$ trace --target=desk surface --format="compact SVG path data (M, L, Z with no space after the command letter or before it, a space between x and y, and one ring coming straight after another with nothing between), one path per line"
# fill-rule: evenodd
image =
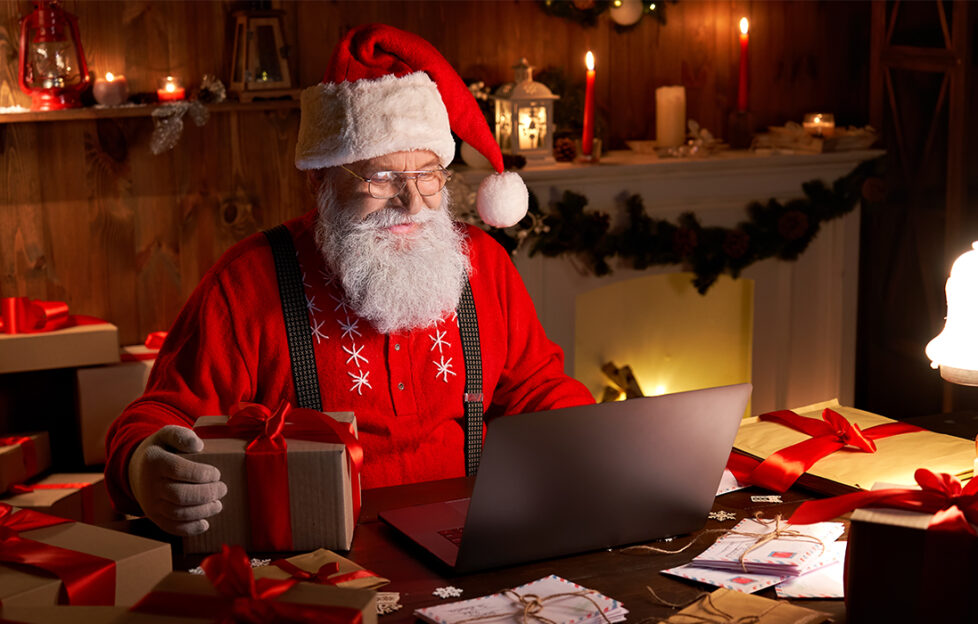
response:
M364 493L364 505L352 548L347 556L361 565L392 580L391 584L380 590L400 592L403 608L394 614L382 616L381 624L415 620L412 613L416 608L438 604L443 601L432 594L434 588L450 585L463 589L462 599L478 597L554 574L601 592L622 602L629 611L628 622L638 622L651 616L668 617L675 610L654 603L645 587L650 585L662 599L676 603L689 602L700 593L714 588L662 575L660 570L686 563L710 544L712 540L704 539L679 555L627 555L615 550L595 552L510 567L498 570L455 576L437 560L379 520L376 514L385 509L468 496L470 485L466 478L372 490ZM722 522L709 520L705 529L730 528L740 519L762 510L767 518L779 512L788 515L800 502L818 497L801 490L791 491L783 496L784 504L751 503L749 495L769 492L752 488L718 496L713 509L736 513L737 520ZM838 623L846 621L843 600L794 601L800 605L830 613ZM676 548L686 544L689 538L682 537L663 547ZM774 588L759 591L760 596L776 599Z

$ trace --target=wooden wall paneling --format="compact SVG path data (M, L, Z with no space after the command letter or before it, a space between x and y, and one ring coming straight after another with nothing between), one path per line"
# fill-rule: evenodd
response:
M37 140L38 126L26 124L8 128L0 157L0 266L2 273L0 284L0 295L42 297L47 295L47 276L53 269L49 256L45 230L44 207L40 201L42 178Z
M12 106L30 106L30 98L20 90L18 82L19 41L20 29L19 21L21 16L30 10L30 3L6 1L0 3L0 108Z
M710 130L714 135L718 135L721 131L714 95L716 91L716 77L719 65L717 55L716 37L718 8L717 2L691 2L682 12L684 31L681 66L681 79L686 91L687 103L687 119L695 119L701 126Z

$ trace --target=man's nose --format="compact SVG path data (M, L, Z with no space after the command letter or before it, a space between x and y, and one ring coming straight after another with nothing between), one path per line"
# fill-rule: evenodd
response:
M415 179L407 179L405 184L398 196L404 210L412 215L416 214L426 207L423 197L418 190Z

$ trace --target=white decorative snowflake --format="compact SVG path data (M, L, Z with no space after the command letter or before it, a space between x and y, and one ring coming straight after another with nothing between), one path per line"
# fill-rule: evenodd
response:
M440 362L433 362L438 369L436 376L436 380L439 376L443 376L443 381L447 383L449 374L455 376L456 374L452 369L452 358L448 358L446 362L444 356L441 355Z
M346 364L350 364L352 359L354 366L360 367L359 360L363 360L365 364L370 362L368 359L360 354L364 347L362 344L358 349L354 342L351 349L344 346L343 349L346 353L350 354L350 358L346 360Z
M441 354L443 346L446 348L450 348L451 344L443 339L447 333L447 330L440 331L435 327L435 335L429 335L429 337L433 342L431 349L433 352L436 346Z
M444 587L436 587L432 594L443 599L454 597L460 597L464 593L462 589L452 586L448 586Z
M306 300L307 304L307 308L310 313L321 312L321 309L316 306L315 301L315 296L309 297L307 295Z
M455 321L457 317L457 313L453 311L451 315L447 320L448 321ZM446 322L446 318L440 318L435 321L436 324Z
M310 289L311 289L311 286L307 283L306 278L306 272L302 270L302 283L305 288Z
M722 522L724 521L736 519L736 514L731 512L721 510L708 513L708 518Z
M327 287L331 285L335 280L334 276L326 271L320 269L319 272L320 276L322 277L323 283Z
M352 322L350 319L348 314L345 322L338 320L338 321L343 331L341 336L344 338L349 337L353 340L353 333L361 337L361 333L357 330L359 319L355 318Z
M359 395L362 395L362 390L364 386L372 389L372 387L369 383L368 379L369 371L358 370L359 375L351 372L347 372L353 380L353 384L350 389L351 392L356 390Z
M334 307L334 311L342 311L348 314L349 308L348 304L344 301L342 297L337 297L331 294L330 297L338 304Z
M322 340L330 338L322 331L323 324L325 324L325 320L321 321L316 321L313 319L312 329L312 333L313 337L315 337L318 345Z

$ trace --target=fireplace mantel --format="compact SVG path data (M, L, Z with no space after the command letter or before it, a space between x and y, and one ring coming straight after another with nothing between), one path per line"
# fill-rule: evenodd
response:
M752 357L752 412L759 413L838 397L846 405L854 401L860 215L858 207L848 215L826 223L801 257L792 262L769 259L750 266L742 276L756 281ZM694 211L703 225L731 226L747 218L744 208L752 200L802 198L801 184L816 178L829 183L851 171L860 162L884 154L879 149L836 153L767 155L734 151L702 159L663 159L627 152L610 152L598 165L559 164L522 170L520 175L542 203L548 203L569 189L587 196L590 209L604 211L619 219L623 212L619 201L623 194L641 194L647 213L656 218L676 219L682 212ZM614 273L600 278L582 274L565 258L528 257L523 250L515 259L548 336L565 350L567 373L574 374L575 304L577 295L598 287L644 275L677 271L679 266L658 266L642 272L613 265ZM462 170L464 184L473 190L486 172Z

